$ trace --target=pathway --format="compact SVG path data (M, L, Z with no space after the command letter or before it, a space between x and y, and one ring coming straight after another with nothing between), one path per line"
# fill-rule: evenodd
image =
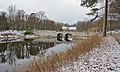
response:
M118 43L113 37L109 36L105 38L104 39L104 40L100 47L98 47L92 50L88 53L86 55L80 56L78 61L73 61L71 64L67 65L64 66L59 69L60 72L120 72L120 47Z

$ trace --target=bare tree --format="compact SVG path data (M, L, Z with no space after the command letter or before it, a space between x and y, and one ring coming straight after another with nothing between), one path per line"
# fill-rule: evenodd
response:
M26 13L24 19L25 17L25 29L29 29L29 23L28 25L29 19L29 15L27 14Z
M9 15L8 13L8 18L9 22L11 25L11 29L14 30L14 24L16 11L16 6L14 5L10 5L8 9Z
M6 30L7 28L7 20L6 15L7 13L3 11L1 12L0 13L0 30Z
M45 12L44 11L41 11L37 12L37 17L41 20L43 20L45 16Z
M0 11L1 16L5 17L7 13L3 11L1 13Z
M20 25L19 26L20 31L23 27L24 28L25 16L25 11L23 10L17 10L16 15L16 20L17 22L15 26L18 25L16 26Z

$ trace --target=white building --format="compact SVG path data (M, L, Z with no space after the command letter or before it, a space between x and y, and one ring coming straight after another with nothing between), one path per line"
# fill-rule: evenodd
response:
M62 30L65 31L76 31L78 29L75 27L64 27L63 25Z
M63 25L62 30L64 31L68 30L68 27L64 27Z
M78 29L75 27L68 27L68 30L72 31L76 31Z

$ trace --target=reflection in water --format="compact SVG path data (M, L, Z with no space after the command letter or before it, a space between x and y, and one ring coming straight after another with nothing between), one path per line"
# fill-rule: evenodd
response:
M0 59L1 57L0 61L1 63L5 63L6 61L10 62L8 63L12 65L15 61L17 59L21 59L28 58L32 55L36 55L40 53L43 54L42 51L46 49L54 46L54 42L33 42L31 40L27 41L14 43L8 43L0 44Z
M25 59L26 61L26 59L30 61L31 56L32 57L36 57L36 56L40 58L47 56L45 55L48 54L53 50L50 50L52 49L56 51L57 53L57 50L61 50L60 48L63 46L64 49L66 47L63 45L59 47L60 46L56 46L62 44L62 42L60 43L61 42L51 41L46 42L43 38L44 41L41 41L40 39L40 42L38 38L35 42L35 40L27 40L20 42L4 43L0 43L0 72L1 72L1 66L3 66L9 70L9 72L12 72L12 67L14 66L15 68L17 64L26 63ZM51 48L49 49L47 48ZM22 62L19 62L20 61Z
M6 54L4 54L7 49L7 44L0 44L0 55L1 53L0 58L1 58L0 61L1 63L5 63L6 62L5 55Z

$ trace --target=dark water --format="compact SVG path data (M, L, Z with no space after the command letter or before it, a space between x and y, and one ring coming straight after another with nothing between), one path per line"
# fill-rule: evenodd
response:
M69 49L70 47L71 49L72 43L73 42L69 42L63 41L64 42L59 42L55 39L36 39L34 40L27 40L16 42L4 43L0 43L0 72L4 72L8 71L9 72L13 72L18 69L21 69L26 66L29 62L33 60L33 58L43 58L47 57L47 56L52 54L53 52L57 53L65 51Z

